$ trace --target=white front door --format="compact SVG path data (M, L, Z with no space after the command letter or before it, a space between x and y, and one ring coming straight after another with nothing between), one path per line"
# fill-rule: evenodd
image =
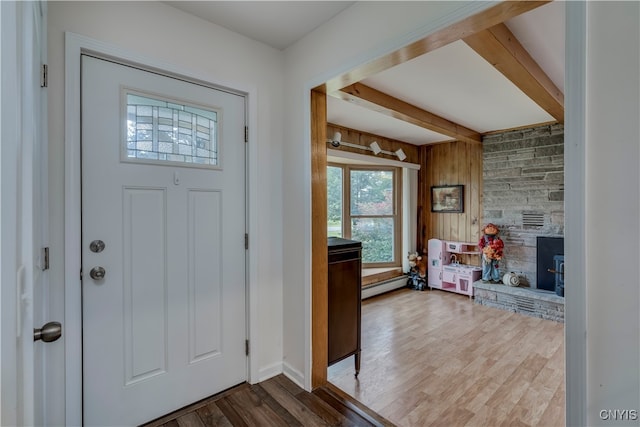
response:
M83 418L86 425L138 425L247 380L245 285L245 98L239 95L93 57L82 57L82 265L83 359Z

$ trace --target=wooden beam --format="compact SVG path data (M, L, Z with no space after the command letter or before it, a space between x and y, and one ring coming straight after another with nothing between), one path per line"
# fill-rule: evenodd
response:
M488 29L464 38L464 42L491 64L529 97L559 122L564 123L564 98L562 93L521 44L504 23L502 23Z
M454 139L474 143L481 143L481 135L475 131L441 117L408 103L372 88L361 83L355 83L341 89L338 93L332 93L332 95L394 118L405 121L435 132L446 135Z
M312 359L311 374L311 384L313 389L323 386L327 383L328 351L328 270L327 213L327 163L326 130L327 126L326 105L326 94L312 89L311 96L311 192L312 207L311 232L312 241L311 290L312 324L311 339L312 343L311 354Z
M494 26L516 16L534 9L551 1L505 1L427 36L404 47L354 69L349 72L329 80L326 84L326 93L331 93L376 74L453 42Z

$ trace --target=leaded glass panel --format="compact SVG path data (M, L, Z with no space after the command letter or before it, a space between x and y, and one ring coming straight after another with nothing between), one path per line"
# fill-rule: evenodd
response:
M127 92L126 97L127 107L126 160L142 159L147 160L156 160L164 162L175 162L214 166L219 164L217 139L219 115L217 111L178 103Z

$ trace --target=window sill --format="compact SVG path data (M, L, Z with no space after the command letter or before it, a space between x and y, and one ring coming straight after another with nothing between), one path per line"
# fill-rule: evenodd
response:
M393 267L391 268L370 268L362 270L362 287L370 286L370 285L388 280L393 278L402 276L404 274L401 267Z

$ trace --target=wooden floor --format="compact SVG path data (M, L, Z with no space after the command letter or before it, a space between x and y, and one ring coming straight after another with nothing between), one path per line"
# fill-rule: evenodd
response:
M417 291L402 289L363 301L362 314L362 365L358 379L354 379L354 363L352 357L329 368L329 379L333 384L308 394L282 375L256 385L241 385L150 423L146 427L255 426L439 426L565 426L564 353L564 324L530 317L474 304L468 297L440 291Z
M382 427L392 426L391 423L373 412L341 391L330 385L316 390L312 393L306 392L283 375L280 375L256 385L243 384L145 425L145 427L160 427L245 426L374 426Z
M564 324L474 304L468 297L442 291L417 291L403 289L363 301L362 314L362 366L358 379L354 378L352 357L329 368L329 381L398 426L565 426L564 351Z

